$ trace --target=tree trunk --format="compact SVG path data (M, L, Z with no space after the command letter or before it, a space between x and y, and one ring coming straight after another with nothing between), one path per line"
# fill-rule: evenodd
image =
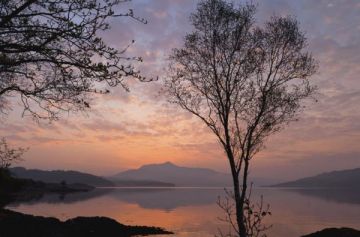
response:
M247 174L248 162L245 163L242 187L241 191L240 192L239 179L239 174L236 170L234 159L232 152L229 150L227 150L227 154L230 164L232 174L233 182L234 196L235 200L236 214L236 219L238 227L238 231L239 237L247 237L246 226L245 228L244 217L244 205L245 197L247 186ZM245 171L246 168L246 173Z
M244 199L240 198L243 196L241 194L240 196L239 177L233 175L233 176L234 192L236 208L236 218L238 226L239 236L240 237L247 237L246 228L244 222L244 214L243 210L244 204Z
M246 229L244 221L247 221L243 218L247 218L244 215L244 203L246 198L247 190L247 181L248 175L249 161L246 157L244 160L245 165L244 166L243 176L241 192L240 199L239 204L240 202L241 207L242 227L241 225L242 229L240 229L244 232L239 231L240 233L240 237L242 237L242 233L243 235L243 236L247 237Z

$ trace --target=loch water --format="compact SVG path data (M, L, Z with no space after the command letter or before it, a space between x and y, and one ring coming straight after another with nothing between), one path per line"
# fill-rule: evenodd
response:
M225 197L224 188L187 187L165 188L133 188L98 188L90 192L82 193L75 193L64 195L53 194L43 196L34 200L10 204L6 208L24 213L58 218L64 220L78 216L106 216L128 225L137 225L158 226L174 232L172 236L187 237L200 237L214 236L220 230L225 232L229 229L229 225L218 220L225 215L216 203L219 197ZM266 217L265 224L273 226L267 231L268 237L297 237L329 227L348 227L360 229L360 191L349 190L323 189L288 189L266 188L254 188L252 192L252 201L259 201L262 194L265 203L270 205L271 216Z

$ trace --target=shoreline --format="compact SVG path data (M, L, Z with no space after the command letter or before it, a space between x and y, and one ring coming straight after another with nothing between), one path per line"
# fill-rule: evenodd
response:
M61 221L57 218L51 217L36 216L13 211L6 209L0 209L0 229L2 237L20 237L24 236L49 237L76 237L80 236L95 237L105 236L110 237L116 237L121 236L125 237L136 236L174 234L174 233L159 227L147 226L131 226L122 224L110 218L97 216L91 217L77 217L69 219L65 221Z

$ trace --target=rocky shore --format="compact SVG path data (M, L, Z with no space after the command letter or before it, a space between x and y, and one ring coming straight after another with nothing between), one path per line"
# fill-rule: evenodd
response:
M77 217L63 222L55 218L35 216L20 213L12 211L3 208L0 212L0 237L22 237L26 236L31 237L76 237L80 236L93 237L120 237L141 236L163 234L173 234L173 233L157 227L135 226L130 226L121 224L114 220L106 217Z
M302 236L303 237L360 237L360 231L358 230L353 229L349 228L326 228L326 229L310 234Z

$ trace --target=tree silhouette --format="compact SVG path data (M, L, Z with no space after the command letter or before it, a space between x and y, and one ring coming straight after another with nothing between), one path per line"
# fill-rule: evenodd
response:
M27 150L26 148L15 148L9 147L9 146L5 138L2 138L0 141L0 170L4 170L7 169L13 164L20 161L22 156Z
M133 62L143 60L139 57L125 57L125 51L132 43L120 50L108 46L99 35L99 31L105 31L109 29L108 19L123 16L129 17L146 24L146 20L136 17L131 9L127 12L118 14L114 10L119 4L130 0L54 0L50 1L44 0L13 0L0 2L0 110L4 112L11 107L9 97L18 96L24 107L24 112L29 112L35 119L56 119L61 111L85 110L89 107L89 95L96 93L109 93L107 87L120 86L127 90L125 79L131 77L136 78L142 81L146 80L138 71L134 69ZM99 84L103 85L102 91L95 88Z
M248 187L248 178L250 162L257 152L263 148L265 139L295 119L301 110L301 102L313 94L315 88L311 86L308 79L316 72L317 66L310 53L306 52L306 39L304 35L299 29L298 23L293 17L273 17L261 27L254 23L255 6L251 4L236 6L223 0L202 0L198 5L196 12L192 14L190 19L195 31L186 35L183 47L174 49L170 57L169 77L165 79L165 88L170 101L193 114L206 124L217 137L225 152L229 163L233 180L233 193L235 202L236 220L235 231L239 237L252 236L246 219L247 211L246 206Z

